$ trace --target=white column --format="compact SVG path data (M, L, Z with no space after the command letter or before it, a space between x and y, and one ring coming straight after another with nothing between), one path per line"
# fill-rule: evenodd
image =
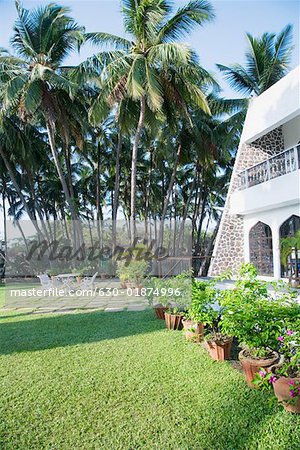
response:
M272 229L272 235L273 255L273 265L274 277L277 279L281 278L281 273L280 252L280 246L279 231L279 227L277 226L273 226Z

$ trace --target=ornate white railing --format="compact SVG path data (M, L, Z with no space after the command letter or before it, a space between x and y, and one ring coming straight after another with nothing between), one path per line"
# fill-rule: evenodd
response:
M265 182L266 181L270 180L300 169L300 144L298 146L288 149L258 164L244 170L240 174L240 189L242 190Z

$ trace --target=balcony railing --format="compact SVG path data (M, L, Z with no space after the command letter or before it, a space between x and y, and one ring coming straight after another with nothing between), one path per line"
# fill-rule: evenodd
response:
M297 170L300 168L300 144L298 146L288 149L258 164L244 170L240 174L240 190L241 190L257 185Z

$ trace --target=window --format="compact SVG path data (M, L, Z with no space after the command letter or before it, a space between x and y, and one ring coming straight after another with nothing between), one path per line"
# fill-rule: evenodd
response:
M250 255L250 261L258 270L259 275L273 276L273 256L272 239L272 235L271 228L266 224L262 222L258 222L257 224L252 227L249 233Z
M291 247L291 254L288 258L286 263L282 261L281 268L281 277L291 277L295 276L297 278L300 272L300 248ZM280 239L291 237L294 237L300 229L300 216L293 215L285 221L280 228ZM289 246L288 242L284 243L285 248ZM281 257L283 254L283 249L281 249Z

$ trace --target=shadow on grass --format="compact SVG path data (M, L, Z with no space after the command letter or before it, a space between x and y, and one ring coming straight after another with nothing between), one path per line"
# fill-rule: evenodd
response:
M99 341L153 332L165 328L164 321L157 319L152 310L144 311L130 312L126 311L122 312L96 312L67 314L43 317L37 316L32 319L28 319L28 315L23 314L25 320L20 320L12 321L16 316L9 316L11 321L0 323L0 354L8 354L16 352L32 351Z

